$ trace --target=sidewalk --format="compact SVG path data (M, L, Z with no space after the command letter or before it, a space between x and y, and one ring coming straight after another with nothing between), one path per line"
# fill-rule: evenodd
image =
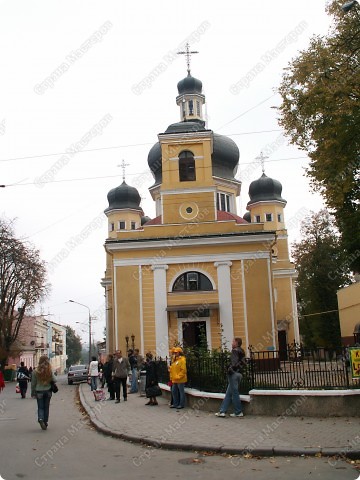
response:
M170 409L166 398L158 397L159 406L146 406L147 399L136 394L128 395L128 401L117 404L113 401L96 402L88 384L79 384L80 401L95 428L104 433L128 441L142 443L158 448L213 452L243 455L250 454L257 456L318 455L330 456L339 455L360 459L360 418L333 417L329 418L282 417L246 416L242 418L216 418L214 412L201 411L201 403L207 399L199 399L199 408L186 408L182 410Z

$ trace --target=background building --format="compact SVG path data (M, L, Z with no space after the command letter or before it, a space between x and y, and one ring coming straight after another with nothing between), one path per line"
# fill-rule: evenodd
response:
M19 332L18 338L15 346L18 354L8 359L8 364L18 366L22 360L26 366L34 368L37 366L40 356L45 355L49 357L53 370L59 373L63 373L66 366L66 327L50 321L43 315L37 316L24 316Z
M340 324L342 345L353 345L356 343L360 345L360 279L358 275L356 282L341 289L337 292Z

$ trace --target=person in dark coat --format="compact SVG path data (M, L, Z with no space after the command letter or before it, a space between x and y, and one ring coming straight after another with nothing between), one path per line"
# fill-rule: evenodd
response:
M21 396L22 399L26 398L26 394L29 380L30 380L29 372L27 367L25 366L23 361L22 361L18 370L17 375L17 382L18 380Z
M115 395L113 379L112 375L113 365L113 355L109 354L107 358L107 360L103 366L103 378L107 385L109 394L111 396L107 399L109 400L115 400Z
M146 375L145 392L148 387L152 387L153 386L158 385L158 379L155 361L154 362L153 355L149 352L147 353L146 354L146 358L145 362L144 367L146 371ZM146 397L150 399L149 400L145 405L153 406L158 405L158 403L156 399L156 396L149 396L147 393Z

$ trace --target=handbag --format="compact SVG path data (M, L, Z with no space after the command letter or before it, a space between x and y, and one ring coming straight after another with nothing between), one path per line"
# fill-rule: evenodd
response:
M159 385L154 385L147 387L145 390L146 396L147 398L160 396L162 395L162 391Z
M16 393L20 393L20 387L18 382L16 385Z
M50 383L51 387L51 391L54 393L57 393L58 392L58 388L56 384L56 382L52 381Z

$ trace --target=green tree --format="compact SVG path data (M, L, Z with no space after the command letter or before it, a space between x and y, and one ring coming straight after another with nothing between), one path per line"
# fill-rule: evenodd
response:
M2 218L0 222L0 362L3 367L13 351L18 351L17 340L20 328L24 317L35 304L46 296L49 290L49 286L46 282L46 269L45 262L40 259L39 251L29 244L17 239L14 232L12 221Z
M356 3L354 8L345 14L341 8L344 0L332 0L327 7L328 14L333 17L333 24L327 36L313 36L307 50L301 51L285 70L279 90L282 100L279 110L279 122L289 137L291 142L306 152L310 158L310 164L307 170L313 188L321 193L329 210L334 214L344 248L348 251L349 262L353 271L360 272L360 82L360 6Z
M297 296L300 319L300 332L307 347L313 347L317 346L330 348L341 345L337 299L337 290L351 282L351 278L347 255L343 249L332 217L325 209L317 213L312 212L310 216L306 217L301 225L302 241L292 244L292 254L298 274Z
M82 346L81 339L76 333L70 326L66 326L66 349L68 358L66 363L68 367L75 364L79 363L82 357Z

